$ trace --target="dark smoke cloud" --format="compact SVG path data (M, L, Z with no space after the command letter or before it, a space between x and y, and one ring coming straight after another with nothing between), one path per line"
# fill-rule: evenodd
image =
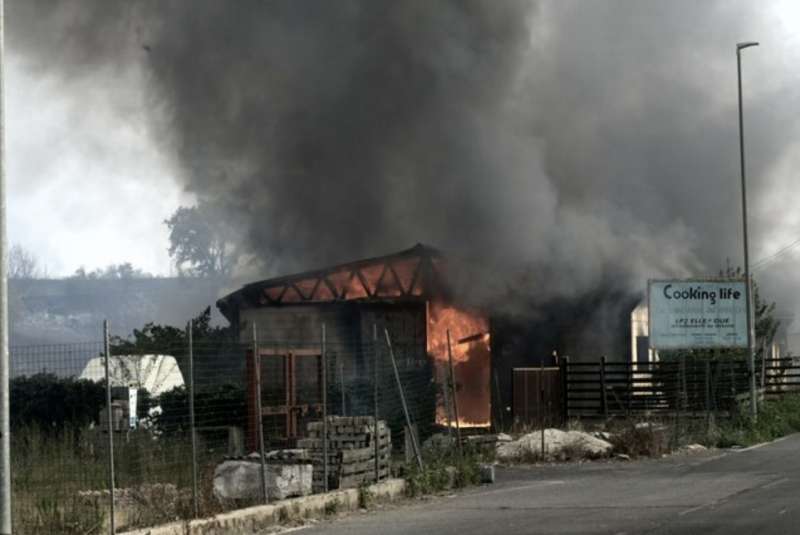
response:
M147 67L153 127L182 170L179 179L200 198L218 202L228 222L241 226L244 248L263 262L258 272L267 275L392 251L422 240L481 263L495 278L479 275L483 282L506 283L512 271L543 296L579 293L610 279L640 289L648 276L714 273L729 256L738 261L740 236L733 44L738 40L774 36L774 16L753 2L661 2L387 1L88 1L16 1L9 6L10 45L36 69L59 72L64 78L107 75L132 63ZM781 224L759 201L768 189L787 188L784 177L771 173L797 128L790 115L768 103L797 104L787 85L778 82L748 94L750 172L763 185L752 187L755 244ZM765 62L753 50L747 63Z

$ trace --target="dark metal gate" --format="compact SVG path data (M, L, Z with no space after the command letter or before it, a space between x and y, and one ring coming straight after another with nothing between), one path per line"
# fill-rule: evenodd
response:
M560 367L513 368L512 373L512 403L513 421L515 426L534 427L549 427L560 426L564 423L563 396L563 379Z

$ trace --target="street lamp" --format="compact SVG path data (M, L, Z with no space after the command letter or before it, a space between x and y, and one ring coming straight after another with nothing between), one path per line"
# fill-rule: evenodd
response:
M4 1L0 0L0 534L10 535L12 530L11 515L11 480L10 451L9 369L7 275L8 254L7 241L7 211L5 165L5 116L4 95L5 73L4 63L5 47L5 18Z
M750 381L751 415L754 421L757 417L756 382L754 356L754 341L752 308L752 284L749 266L748 232L747 221L746 178L745 163L743 118L742 103L741 51L746 48L758 46L759 42L742 42L736 44L738 85L738 104L741 184L743 233L744 257L744 268L747 287L746 292L748 362L750 374Z

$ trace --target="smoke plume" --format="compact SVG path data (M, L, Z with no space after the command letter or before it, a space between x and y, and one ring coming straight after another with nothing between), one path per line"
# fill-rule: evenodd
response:
M130 68L144 69L153 135L175 162L180 181L199 198L211 200L241 233L241 246L260 262L256 271L264 276L398 250L419 242L428 242L484 268L471 276L492 290L525 283L541 297L577 295L610 280L641 290L647 277L714 274L729 256L738 263L740 239L734 44L737 40L776 38L776 14L746 2L533 2L517 0L366 1L216 1L9 1L9 46L34 69L64 78L95 77L99 84ZM779 163L787 160L796 123L773 102L796 105L787 76L763 77L766 68L778 71L788 55L773 53L770 61L757 49L748 51L746 75L749 167L755 185L751 190L755 256L781 243L768 237L796 230L797 223L777 216L772 207L796 198Z

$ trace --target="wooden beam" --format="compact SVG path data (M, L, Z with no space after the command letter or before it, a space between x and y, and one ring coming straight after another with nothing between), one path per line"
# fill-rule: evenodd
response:
M369 286L365 278L361 272L360 269L355 269L354 272L358 278L358 279L362 285L362 286L369 297L374 297L374 293L370 291Z
M408 289L409 293L414 292L414 287L419 281L420 285L420 290L424 296L428 291L428 281L425 280L425 271L428 266L428 257L423 257L419 259L419 264L417 264L417 269L414 270L414 275L411 279L411 288Z
M296 283L292 282L290 286L298 295L302 301L307 301L309 300L296 284Z
M276 302L279 303L281 303L284 296L288 288L286 285L284 285L282 290L280 294L279 294Z
M324 276L323 275L322 280L329 290L335 299L340 299L342 298L334 285L330 281L327 277L328 276Z
M383 282L383 280L388 270L387 265L387 263L383 263L383 268L379 277L376 283L375 288L374 295L378 295L379 290Z
M318 289L322 282L322 277L318 277L320 278L317 278L316 282L310 294L309 299L314 301L314 297Z
M387 262L387 264L391 273L394 278L397 285L402 295L406 295L410 292L410 288L406 291L397 272L392 264Z

